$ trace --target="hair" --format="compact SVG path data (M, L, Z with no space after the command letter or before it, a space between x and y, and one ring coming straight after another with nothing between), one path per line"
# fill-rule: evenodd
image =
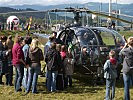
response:
M25 44L28 44L28 39L27 38L23 38L25 39L23 40Z
M111 50L109 53L110 58L111 57L115 57L115 53L116 54L114 50Z
M31 44L32 49L36 49L34 48L38 47L38 43L39 43L38 39L34 38L31 43Z
M52 33L56 35L57 35L57 32L53 31Z
M51 42L51 47L52 49L56 49L56 43L54 41L52 44Z
M23 39L20 35L19 37L17 33L15 36L14 42L15 41L14 43L20 43Z
M65 51L66 49L65 45L62 45L61 47L61 51Z
M128 45L129 45L133 47L133 37L129 37L127 41Z
M8 38L9 39L11 40L12 39L12 35L9 35Z
M5 36L1 36L1 41L4 41L4 43L7 39L7 37Z
M56 44L56 50L61 51L61 46L62 48L61 44Z
M52 42L54 38L53 36L50 36L49 39L50 42Z

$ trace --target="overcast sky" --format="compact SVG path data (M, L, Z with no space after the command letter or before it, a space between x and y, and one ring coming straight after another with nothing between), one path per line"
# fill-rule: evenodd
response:
M82 3L93 2L91 1L96 2L102 2L100 1L108 3L110 1L108 0L0 0L0 5L15 5L30 4L34 4L49 5L54 5L61 4L76 3ZM118 3L128 4L133 3L133 0L117 0ZM116 2L116 0L111 0L114 2Z

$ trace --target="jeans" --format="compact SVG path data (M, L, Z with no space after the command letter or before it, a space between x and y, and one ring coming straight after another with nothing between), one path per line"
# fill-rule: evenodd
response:
M9 67L8 72L8 74L6 74L6 85L12 85L13 75L13 66L7 66Z
M65 82L65 86L66 88L69 84L70 88L72 85L72 76L70 75L66 75L65 78L65 80L64 84Z
M39 67L29 67L29 74L27 86L26 90L27 94L30 90L32 85L32 93L36 93L37 91L37 85L38 75L41 69L41 67L37 66Z
M124 87L124 100L130 100L130 93L129 89L132 84L133 86L133 74L127 74L123 73Z
M59 71L47 71L47 78L48 76L47 81L47 85L48 91L54 92L55 90L56 92L56 80L58 72Z
M24 71L24 65L20 64L16 65L15 66L16 73L15 80L15 85L14 83L15 87L16 92L20 89L21 89L22 82Z
M25 89L26 89L28 80L29 73L29 69L28 71L29 68L24 68L24 74L22 84Z
M106 100L113 100L115 96L115 85L116 79L106 79ZM111 96L110 94L110 88L112 88Z

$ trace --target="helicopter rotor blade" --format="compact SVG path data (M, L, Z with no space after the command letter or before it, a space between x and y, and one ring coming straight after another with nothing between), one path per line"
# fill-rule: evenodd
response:
M71 8L59 9L55 9L43 11L28 11L14 12L0 13L0 15L12 14L16 14L31 13L39 13L43 12L41 13L52 12L74 12L72 13L77 12L81 12L82 13L83 12L96 15L99 16L100 16L113 19L116 20L130 24L133 24L133 22L120 18L114 17L115 16L111 16L107 15L110 13L107 12L99 12L90 10L86 8L73 8L69 7ZM131 18L133 18L133 16L131 16L123 14L115 14L111 13L113 15L117 15L126 17Z

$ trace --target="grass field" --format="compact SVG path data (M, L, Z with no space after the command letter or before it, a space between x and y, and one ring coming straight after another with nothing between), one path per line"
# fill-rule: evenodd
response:
M45 81L45 77L39 77L38 88L38 94L34 94L30 93L28 95L24 96L25 93L24 90L21 92L16 93L13 86L11 87L3 85L0 86L0 100L104 100L105 92L105 85L106 84L102 85L93 86L91 78L88 78L88 77L76 74L74 74L73 79L73 87L71 88L66 89L63 91L59 91L55 93L48 93L46 90ZM116 86L116 99L114 100L123 100L123 91L124 93L123 86L123 82L122 80L118 80ZM133 87L131 90L131 100L133 100Z
M93 86L93 82L91 77L84 76L78 73L74 73L73 78L73 87L71 88L66 89L63 91L59 91L55 93L48 93L46 90L45 81L45 77L39 77L38 82L38 94L34 94L30 93L28 95L24 96L25 93L24 90L21 92L16 93L13 86L10 87L5 85L0 85L0 100L104 100L105 92L105 83L102 85ZM117 80L116 87L116 96L115 100L123 100L124 93L123 86L122 74L120 80ZM120 33L126 35L126 37L133 36L133 33L131 32L122 32ZM131 88L131 100L133 100L133 88ZM25 32L20 32L20 34L24 35ZM5 77L3 77L3 81L5 82ZM42 67L44 66L44 62L43 61ZM0 35L2 34L1 32ZM10 34L12 34L11 32Z

